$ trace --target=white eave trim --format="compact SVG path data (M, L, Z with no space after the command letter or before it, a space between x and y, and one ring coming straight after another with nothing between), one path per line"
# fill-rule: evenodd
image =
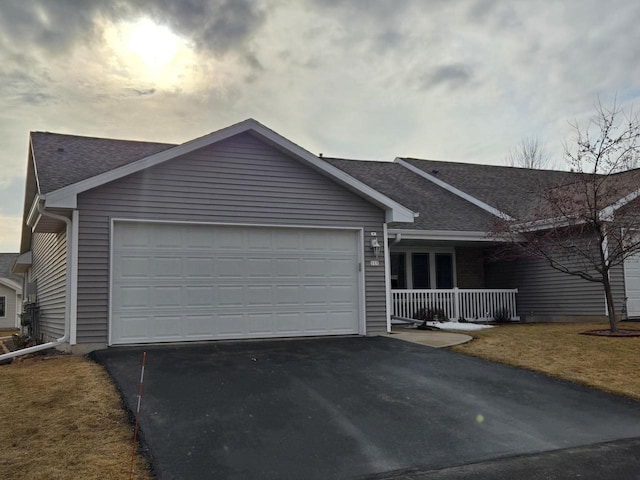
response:
M462 241L473 241L494 242L497 240L490 236L489 232L475 231L459 231L437 230L423 230L399 229L389 228L388 232L389 236L400 234L403 240L414 240L418 239L431 240Z
M617 210L622 207L634 200L640 196L640 189L634 191L605 208L601 210L600 214L600 218L606 221L607 220L612 218Z
M4 277L0 277L0 284L15 291L18 295L22 295L22 290L21 286L12 280Z
M11 269L13 273L25 273L32 264L33 257L31 249L30 250L18 256L14 262Z
M26 225L33 228L37 222L37 221L40 216L38 209L38 203L44 198L40 194L36 194L33 201L27 216L26 221Z
M45 202L45 208L66 208L73 209L77 208L77 195L83 192L167 161L242 133L248 132L256 134L296 157L329 175L352 190L358 192L386 210L386 222L395 222L412 223L415 216L414 212L316 156L261 124L252 118L239 123L163 151L107 172L81 181L47 194Z
M466 193L434 176L427 173L423 170L409 163L401 158L397 157L394 162L399 164L416 174L450 192L488 212L502 219L511 221L513 218L507 214Z

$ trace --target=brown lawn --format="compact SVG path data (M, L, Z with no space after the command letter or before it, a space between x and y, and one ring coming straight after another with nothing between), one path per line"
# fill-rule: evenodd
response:
M81 356L59 356L45 359L37 359L0 366L0 477L14 480L111 479L129 479L129 472L133 429L127 421L118 393L103 368ZM134 479L149 480L153 478L148 472L146 463L142 457L136 457Z
M640 401L640 337L604 337L581 335L579 333L587 330L608 328L607 324L522 324L506 325L471 333L475 340L465 344L451 348L455 351L544 373L556 377L594 387L613 393L625 395ZM640 324L624 322L619 327L626 329L640 329Z

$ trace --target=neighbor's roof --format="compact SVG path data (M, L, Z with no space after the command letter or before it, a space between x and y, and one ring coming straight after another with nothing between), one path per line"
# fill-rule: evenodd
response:
M19 286L23 279L19 276L15 275L11 272L11 267L14 260L18 257L18 253L0 253L0 277L7 278L14 281L18 282Z
M478 231L489 231L496 217L452 193L417 175L399 164L390 162L338 159L325 157L324 159L335 166L419 214L412 224L394 224L394 228L406 228L420 230Z
M31 132L31 138L39 188L39 193L45 194L109 171L132 162L175 146L172 144L110 139L78 136L45 132Z

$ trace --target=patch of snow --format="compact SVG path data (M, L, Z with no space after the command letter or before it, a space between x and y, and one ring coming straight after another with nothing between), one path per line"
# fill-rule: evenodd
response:
M484 325L473 323L451 322L427 322L427 325L439 328L440 329L448 330L471 331L481 330L483 329L492 328L495 326L489 325Z

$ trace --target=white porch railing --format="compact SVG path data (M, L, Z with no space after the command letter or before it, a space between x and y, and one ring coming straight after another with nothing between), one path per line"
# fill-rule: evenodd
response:
M424 308L443 312L449 320L456 320L463 318L470 321L477 320L490 320L494 318L496 313L501 310L507 310L512 319L517 319L516 306L516 299L517 289L455 289L405 290L391 290L392 304L392 315L407 318L413 318L416 312Z

